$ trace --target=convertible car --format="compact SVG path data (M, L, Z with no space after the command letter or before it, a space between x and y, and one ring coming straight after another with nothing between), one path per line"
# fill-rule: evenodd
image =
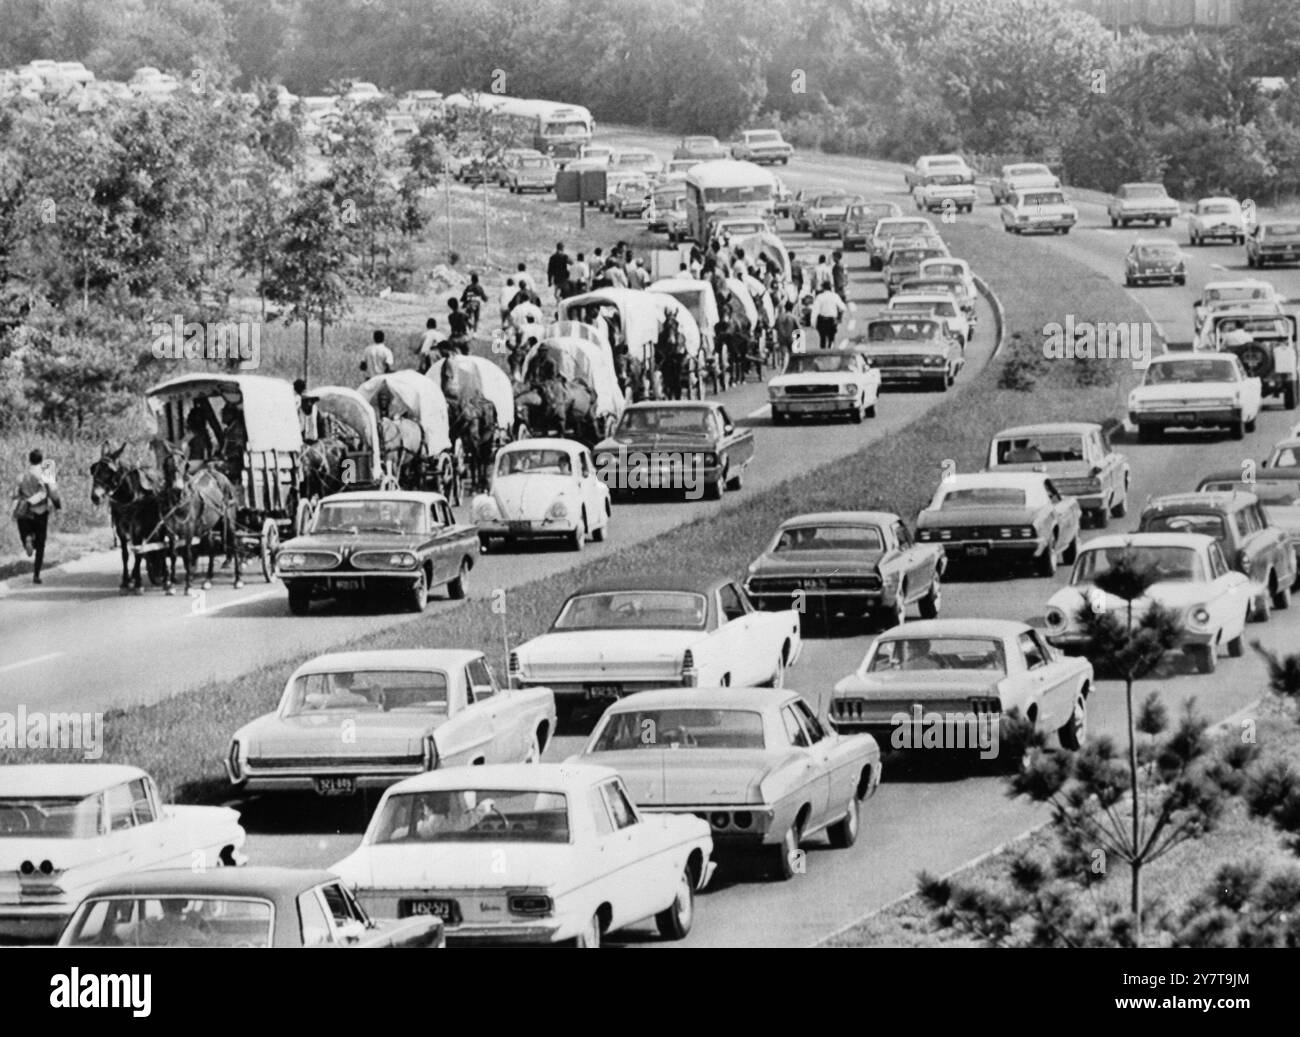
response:
M756 686L764 682L782 686L786 668L795 664L802 648L800 614L792 609L770 612L756 611L745 592L731 579L704 577L618 579L585 587L568 598L548 632L517 647L508 657L512 687L549 686L554 692L562 717L586 701L601 702L641 690L674 686Z
M792 691L742 688L642 691L607 708L578 760L617 769L640 811L647 814L692 814L710 824L715 845L765 851L776 875L787 880L799 869L799 842L824 830L835 849L854 845L860 826L860 803L874 792L881 778L880 749L870 735L842 735L827 727L803 698Z
M94 884L130 872L159 868L242 864L245 836L237 811L225 807L164 805L150 776L136 767L107 764L40 764L0 766L0 941L52 941L77 905Z
M299 667L288 680L278 708L237 730L225 759L230 782L245 791L304 791L326 796L350 795L359 789L382 789L402 778L437 768L488 763L537 762L556 728L555 701L549 688L500 689L481 651L453 649L355 651L320 656Z
M386 791L357 850L330 868L353 887L363 905L376 917L440 917L450 942L554 944L564 942L596 948L604 935L652 917L664 939L682 939L692 928L695 892L707 885L713 870L710 824L691 816L640 815L618 773L608 768L573 763L459 768L409 778Z

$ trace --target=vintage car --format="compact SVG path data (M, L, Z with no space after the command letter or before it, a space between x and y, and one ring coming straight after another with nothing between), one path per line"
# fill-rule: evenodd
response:
M481 651L454 649L358 651L320 655L299 667L289 678L277 709L241 727L234 735L224 762L230 781L242 791L314 792L322 796L352 795L359 789L381 789L403 778L432 769L475 764L538 761L556 727L555 697L545 688L501 690Z
M1059 188L1015 190L1002 205L1000 215L1004 230L1008 233L1022 235L1029 232L1047 231L1064 235L1078 222L1078 211Z
M161 868L243 864L244 833L237 811L224 807L163 804L151 777L139 768L112 763L0 765L0 942L53 941L79 902L96 883L129 873Z
M460 768L412 777L386 790L357 850L330 868L352 886L362 904L375 916L406 918L429 915L442 919L449 942L552 944L571 941L582 947L598 947L603 936L652 917L664 939L685 938L693 923L694 894L711 879L713 843L708 822L692 816L639 814L620 775L610 768L568 763Z
M730 157L735 160L751 162L757 164L788 164L794 152L793 147L784 140L780 132L774 129L753 129L742 131L730 145Z
M445 586L449 599L465 598L469 572L479 551L475 527L457 523L445 498L441 494L417 491L369 491L338 494L322 499L309 533L284 542L277 557L276 570L287 589L290 612L296 615L308 614L313 598L358 594L380 594L389 599L396 597L416 612L425 609L431 588Z
M129 874L97 885L76 909L57 942L60 947L142 947L251 948L352 947L440 948L446 945L442 920L427 916L374 922L339 877L325 870L272 867L198 869L186 868Z
M685 175L690 169L699 164L698 160L686 158L688 159L670 159L664 169L656 179L657 184L672 180L683 182Z
M880 271L888 254L897 241L922 239L940 241L940 237L932 222L928 218L913 216L909 217L882 217L877 221L870 238L869 246L872 271Z
M1287 436L1275 444L1263 463L1264 467L1278 469L1300 469L1300 425Z
M662 182L652 189L651 202L643 214L648 231L668 234L670 241L674 241L686 230L687 220L685 209L686 197L686 186L683 180Z
M1246 375L1260 380L1262 395L1279 397L1286 409L1295 409L1300 391L1300 378L1297 343L1297 316L1283 312L1276 303L1264 303L1264 311L1227 306L1209 313L1201 324L1194 345L1195 350L1228 353L1237 356Z
M918 181L911 193L917 209L928 211L942 210L946 213L971 212L977 199L977 190L973 182L958 172L933 172Z
M599 543L607 537L612 512L609 490L587 449L578 442L556 438L516 440L499 451L495 460L490 492L476 496L470 504L481 547L485 552L495 538L511 545L525 540L561 538L572 550L581 550L588 537Z
M867 201L853 204L847 208L841 231L841 247L846 252L860 249L867 250L877 223L882 219L902 216L901 208L896 202L880 201Z
M1246 230L1242 207L1236 199L1225 197L1209 197L1198 200L1187 216L1189 243L1193 247L1202 245L1209 240L1226 239L1233 243L1244 244Z
M610 159L610 173L626 171L651 179L663 171L663 162L648 148L623 148L614 151Z
M652 186L650 180L642 177L633 177L619 181L608 197L607 210L617 219L628 218L639 219L649 203L652 193Z
M1230 353L1180 353L1161 356L1152 360L1140 385L1131 391L1128 400L1128 421L1137 427L1139 441L1152 441L1169 428L1195 429L1209 427L1228 427L1234 439L1243 439L1246 431L1253 431L1261 406L1262 388L1260 380L1246 375L1237 357Z
M1208 282L1202 290L1200 298L1193 304L1194 327L1198 330L1208 315L1220 309L1244 307L1254 312L1281 312L1281 299L1272 283L1256 280ZM1256 310L1257 307L1268 307L1268 310Z
M481 140L468 140L458 144L457 153L449 160L448 165L455 180L464 183L476 182L487 183L492 177L492 161L488 155L488 144Z
M1300 560L1300 468L1274 468L1253 466L1248 471L1240 469L1211 473L1200 480L1196 489L1209 492L1243 492L1253 494L1263 507L1268 523L1282 529L1290 545ZM1300 563L1297 564L1298 573L1296 585L1300 585Z
M884 620L887 627L903 624L910 605L915 605L923 618L937 618L941 605L941 577L947 562L941 546L916 543L901 518L889 512L850 511L798 515L782 522L769 546L749 567L745 590L760 609L796 608L805 615L870 614Z
M1130 246L1125 257L1125 284L1130 287L1162 282L1177 285L1186 285L1187 267L1186 257L1175 242L1168 239L1139 239Z
M510 170L522 159L528 157L540 159L546 157L537 149L526 147L515 147L502 150L496 158L490 162L487 169L488 177L498 186L507 186Z
M917 540L941 545L950 560L987 562L999 556L1007 561L1029 561L1039 576L1054 576L1058 560L1072 565L1078 553L1082 511L1078 499L1063 496L1043 473L994 471L968 474L952 474L941 482L929 506L920 512L917 522Z
M596 469L615 498L641 490L684 490L690 499L721 499L724 490L740 490L746 469L754 457L754 430L737 426L721 403L713 401L645 401L627 406L612 436L600 442L593 451Z
M968 286L964 279L958 276L934 274L930 275L917 274L904 280L898 290L900 294L937 294L953 297L966 321L973 326L977 318L973 299L967 294Z
M594 167L597 163L603 167L608 166L615 153L615 149L607 145L589 143L580 146L578 160L592 163Z
M946 291L903 290L900 284L883 312L887 314L927 315L935 317L943 322L949 333L964 347L970 340L973 328L956 296Z
M782 424L792 418L809 416L818 417L845 414L858 424L868 417L874 417L881 377L880 372L871 367L861 353L855 350L827 350L791 355L783 372L768 382L768 394L773 424Z
M1141 514L1138 531L1145 533L1197 533L1212 537L1218 544L1229 567L1246 575L1256 588L1249 618L1261 622L1268 620L1272 608L1283 610L1289 607L1297 572L1295 553L1285 531L1272 523L1255 494L1241 491L1201 492L1161 496L1148 501Z
M1269 264L1294 263L1300 260L1300 221L1270 221L1257 223L1249 232L1246 239L1246 259L1248 267L1261 268Z
M917 278L944 277L951 277L960 279L962 287L956 294L972 320L975 319L976 302L979 296L979 291L969 264L966 260L946 256L923 261L917 273Z
M787 881L798 869L800 842L824 831L833 849L848 849L858 840L861 802L874 793L881 779L880 749L871 735L841 735L819 718L803 697L792 691L727 687L644 691L607 707L577 761L616 769L642 815L692 815L709 823L716 848L764 852L775 876Z
M771 234L772 228L770 222L761 216L718 216L709 222L709 237L733 239Z
M697 135L682 138L675 147L672 154L673 160L689 160L696 162L712 160L727 159L730 155L727 148L714 136Z
M937 174L954 174L959 176L966 182L971 184L975 183L975 175L962 157L954 154L922 155L912 168L905 172L905 182L909 193L928 177Z
M1132 475L1127 456L1112 450L1106 428L1094 423L1048 423L1004 429L993 436L989 445L986 471L1025 471L1042 472L1050 478L1058 493L1078 499L1084 517L1095 526L1104 528L1112 517L1121 518L1127 514Z
M871 365L881 373L882 385L908 386L929 385L944 393L953 384L964 363L962 346L948 331L944 322L934 317L902 317L881 314L868 320L863 335L852 340L853 347L860 350Z
M585 587L568 597L547 633L516 647L509 657L509 676L512 687L548 686L553 690L562 717L586 702L599 702L655 687L783 684L787 667L795 665L802 649L800 617L796 610L758 611L735 580L700 577L648 577L611 580Z
M554 160L548 156L522 156L509 166L506 172L505 183L511 193L520 194L530 191L548 192L555 188L557 173L557 166Z
M883 267L885 284L887 295L891 296L898 291L903 281L918 274L921 263L928 259L943 258L949 255L948 247L940 240L918 238L914 239L893 239L885 255Z
M1062 185L1059 177L1055 175L1047 165L1039 163L1018 163L1002 166L998 176L991 183L993 202L1000 205L1010 201L1013 195L1022 191L1032 191L1042 189L1060 189Z
M1215 672L1219 647L1226 647L1231 657L1244 655L1244 631L1253 592L1248 577L1229 568L1216 541L1207 535L1188 533L1140 533L1097 537L1083 547L1068 584L1049 599L1045 617L1047 637L1052 644L1066 649L1086 651L1090 646L1087 630L1081 619L1081 610L1109 611L1128 623L1129 603L1100 589L1094 582L1127 555L1142 567L1152 567L1160 578L1131 605L1135 623L1156 602L1175 613L1183 623L1179 647L1202 674Z
M851 206L862 202L861 196L843 192L833 192L820 194L809 198L802 204L794 218L794 231L808 231L815 239L838 234L844 225L847 209Z
M875 640L857 670L835 684L829 717L838 730L871 732L884 748L982 748L995 753L1000 742L1000 722L1014 710L1068 749L1079 749L1086 737L1088 699L1093 686L1093 667L1085 660L1065 657L1051 648L1037 630L1019 621L975 618L924 621L888 630ZM914 729L922 725L945 727L939 746L930 744ZM998 731L979 732L979 725L998 724Z
M1153 226L1162 223L1169 227L1180 212L1178 202L1169 196L1163 184L1136 182L1121 185L1107 205L1107 211L1112 227L1126 227L1133 222L1150 222Z

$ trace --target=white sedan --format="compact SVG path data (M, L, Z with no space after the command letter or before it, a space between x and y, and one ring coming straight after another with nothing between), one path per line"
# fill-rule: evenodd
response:
M782 424L792 417L846 414L856 423L874 415L882 376L857 350L826 350L812 353L792 354L783 372L769 382L768 392L773 424Z
M1126 556L1158 573L1159 578L1133 605L1134 623L1156 602L1172 611L1184 625L1179 646L1203 675L1215 672L1219 648L1225 647L1232 658L1244 654L1244 630L1253 595L1249 577L1228 567L1217 541L1207 535L1183 533L1139 533L1102 536L1091 540L1080 552L1069 583L1050 598L1045 615L1048 641L1063 648L1087 649L1090 640L1080 617L1081 608L1114 613L1121 622L1127 622L1128 603L1097 588L1096 581Z
M1228 427L1234 439L1243 439L1246 431L1253 431L1261 408L1262 386L1260 378L1247 376L1235 354L1213 352L1168 354L1155 359L1149 364L1143 382L1130 393L1128 401L1129 422L1137 427L1139 441L1150 441L1169 428Z
M149 774L133 766L83 763L0 766L0 942L19 940L53 940L89 890L102 881L136 871L162 868L242 864L245 833L236 810L223 807L164 805Z
M1068 201L1060 189L1039 189L1013 191L1001 209L1001 219L1006 233L1022 234L1032 231L1049 231L1064 235L1078 222L1079 215L1076 207Z
M1241 205L1236 199L1228 197L1211 197L1200 199L1188 214L1189 243L1193 246L1199 246L1210 240L1225 239L1232 243L1244 244L1246 231L1244 216Z
M599 476L588 449L575 441L553 438L519 440L502 449L496 458L490 493L477 495L471 503L471 513L478 531L481 550L487 551L493 538L511 543L529 539L561 539L574 550L581 550L588 536L596 542L606 539L612 512L609 489Z
M450 942L557 944L563 942L596 948L604 935L652 917L664 939L682 939L692 928L695 894L711 878L713 843L708 822L690 815L640 815L616 770L587 764L516 764L435 771L402 781L385 792L358 849L331 868L354 888L372 917L438 916Z

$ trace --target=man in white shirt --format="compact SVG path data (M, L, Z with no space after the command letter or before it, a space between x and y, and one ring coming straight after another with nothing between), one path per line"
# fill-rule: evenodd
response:
M364 350L360 368L369 378L395 371L395 359L390 349L385 343L385 333L381 330L374 330L372 344Z
M585 253L578 252L570 273L570 281L576 284L580 292L585 292L589 284L591 273L590 267L585 258Z
M56 483L53 462L46 462L41 451L37 449L29 453L29 468L20 480L14 491L14 516L25 552L30 556L34 554L33 584L40 584L49 519L51 509L61 509L62 505Z
M812 314L813 320L820 337L820 349L833 349L839 322L847 312L846 304L832 289L829 283L821 287L813 303Z
M828 263L826 255L820 255L814 270L813 290L819 294L825 287L832 287L833 275L831 267Z

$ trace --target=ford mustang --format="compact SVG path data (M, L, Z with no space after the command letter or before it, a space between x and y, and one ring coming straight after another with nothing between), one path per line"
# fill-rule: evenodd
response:
M578 760L612 768L622 776L641 814L692 814L708 823L716 846L763 850L778 878L789 879L797 871L800 842L824 830L833 848L848 848L856 842L860 825L860 803L874 792L881 778L880 751L871 735L842 735L826 725L801 696L791 691L741 688L698 688L640 692L607 708Z
M783 424L792 417L811 416L831 416L842 413L859 423L866 417L874 417L881 377L880 373L869 365L860 352L853 350L826 350L817 352L791 355L783 372L769 381L768 392L773 424Z

